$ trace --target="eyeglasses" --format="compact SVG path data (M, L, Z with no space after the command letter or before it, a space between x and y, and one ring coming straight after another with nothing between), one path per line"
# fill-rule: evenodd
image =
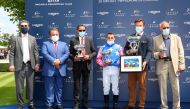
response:
M22 27L28 27L28 25L19 25Z
M85 32L87 30L77 30L80 32Z
M163 29L169 29L171 27L163 27Z

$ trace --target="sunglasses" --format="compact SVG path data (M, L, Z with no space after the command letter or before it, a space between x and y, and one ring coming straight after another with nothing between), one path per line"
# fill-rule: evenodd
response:
M28 27L28 25L20 25L20 27Z
M163 29L169 29L171 27L163 27Z
M87 30L77 30L80 32L85 32Z

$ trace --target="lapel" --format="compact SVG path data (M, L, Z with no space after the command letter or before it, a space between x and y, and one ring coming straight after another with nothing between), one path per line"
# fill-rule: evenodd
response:
M74 38L76 39L76 45L80 44L79 40L79 36L78 36Z
M54 44L51 40L50 42L49 40L50 46L49 45L50 49L55 57L57 56L57 53L55 52L57 52L54 46ZM57 47L59 45L57 42Z
M31 37L28 33L28 41L29 53L31 51L31 47L32 41Z
M17 39L22 53L23 53L22 41L21 34L19 35L21 36L17 36L19 37Z
M161 44L161 48L165 48L166 47L162 36L161 34L159 37L159 43L158 44ZM158 45L158 46L159 46L160 45ZM159 47L159 49L160 49L160 48Z
M174 36L173 38L171 34L170 37L170 54L172 54L172 51L175 44L174 41Z

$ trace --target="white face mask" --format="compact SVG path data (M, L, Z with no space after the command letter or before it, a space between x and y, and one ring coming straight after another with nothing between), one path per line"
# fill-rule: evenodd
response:
M51 36L51 40L54 42L57 42L59 40L59 36L53 35L55 36Z

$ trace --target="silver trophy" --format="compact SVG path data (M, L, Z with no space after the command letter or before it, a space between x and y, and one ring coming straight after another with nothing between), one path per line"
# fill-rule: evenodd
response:
M108 64L112 64L110 63L112 62L110 57L111 51L112 50L106 50L108 51L104 51L102 52L103 58L104 63Z
M140 37L134 36L128 36L128 38L130 42L129 46L131 49L127 51L131 54L133 54L138 52L139 45L139 41Z
M128 51L132 54L137 53L138 49L138 42L134 41L129 43L131 44L129 46L132 48Z
M76 51L77 49L77 57L82 58L84 57L85 53L84 54L85 45L81 44L76 45L74 47Z

